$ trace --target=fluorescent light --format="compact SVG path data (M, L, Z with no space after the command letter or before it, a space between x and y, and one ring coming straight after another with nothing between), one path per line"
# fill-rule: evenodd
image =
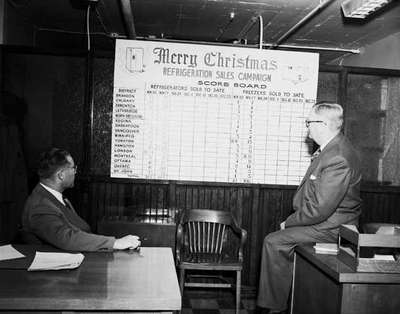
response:
M344 16L348 18L353 18L364 19L371 14L376 11L385 6L393 0L347 0L342 3L341 7L344 15Z

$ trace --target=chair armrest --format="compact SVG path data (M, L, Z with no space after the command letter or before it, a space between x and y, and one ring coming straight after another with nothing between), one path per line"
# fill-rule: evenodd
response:
M239 236L240 240L240 245L238 251L238 260L241 262L243 262L243 248L245 243L247 239L247 232L244 228L243 230L236 221L234 217L232 215L232 222L231 227L234 232Z
M180 263L181 259L181 249L183 246L183 226L182 224L178 224L176 234L176 246L175 250L176 260L176 265L178 265Z
M234 232L239 235L241 234L243 229L242 229L236 221L236 220L232 215L232 220L231 227Z
M240 238L240 244L238 252L238 260L241 262L243 262L243 248L245 243L247 239L247 231L243 229L241 229Z

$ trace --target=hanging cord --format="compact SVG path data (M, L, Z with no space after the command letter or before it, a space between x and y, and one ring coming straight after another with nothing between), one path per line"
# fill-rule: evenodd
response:
M222 36L228 28L233 21L235 17L235 12L231 11L233 12L230 12L229 20L228 21L220 30L220 34L216 37L216 41L219 41Z
M261 15L259 17L259 26L260 30L259 43L259 49L262 50L263 48L263 19Z
M91 50L90 35L90 3L87 8L86 19L87 36L87 46L89 52Z
M107 31L107 28L101 16L101 13L100 15L98 8L97 10L97 6L95 6L95 11L97 18L101 25L106 35L107 34L109 37L110 32Z

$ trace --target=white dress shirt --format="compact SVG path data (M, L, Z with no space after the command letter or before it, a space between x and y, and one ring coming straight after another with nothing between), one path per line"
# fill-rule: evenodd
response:
M47 186L40 182L40 185L48 191L58 200L65 206L66 206L65 202L63 198L62 193L60 193L60 192L53 189Z

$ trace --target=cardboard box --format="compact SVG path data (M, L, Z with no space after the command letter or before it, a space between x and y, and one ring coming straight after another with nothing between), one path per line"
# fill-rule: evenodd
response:
M390 252L400 251L400 230L395 227L392 229L388 229L386 225L382 232L377 231L377 233L360 233L356 227L351 225L342 225L339 229L339 252L338 257L341 261L349 266L352 270L360 272L373 272L396 273L400 273L400 259L396 259L394 255L386 254L388 255L376 254L370 257L363 257L361 253L363 251L374 252L383 249ZM393 233L389 231L393 229Z

